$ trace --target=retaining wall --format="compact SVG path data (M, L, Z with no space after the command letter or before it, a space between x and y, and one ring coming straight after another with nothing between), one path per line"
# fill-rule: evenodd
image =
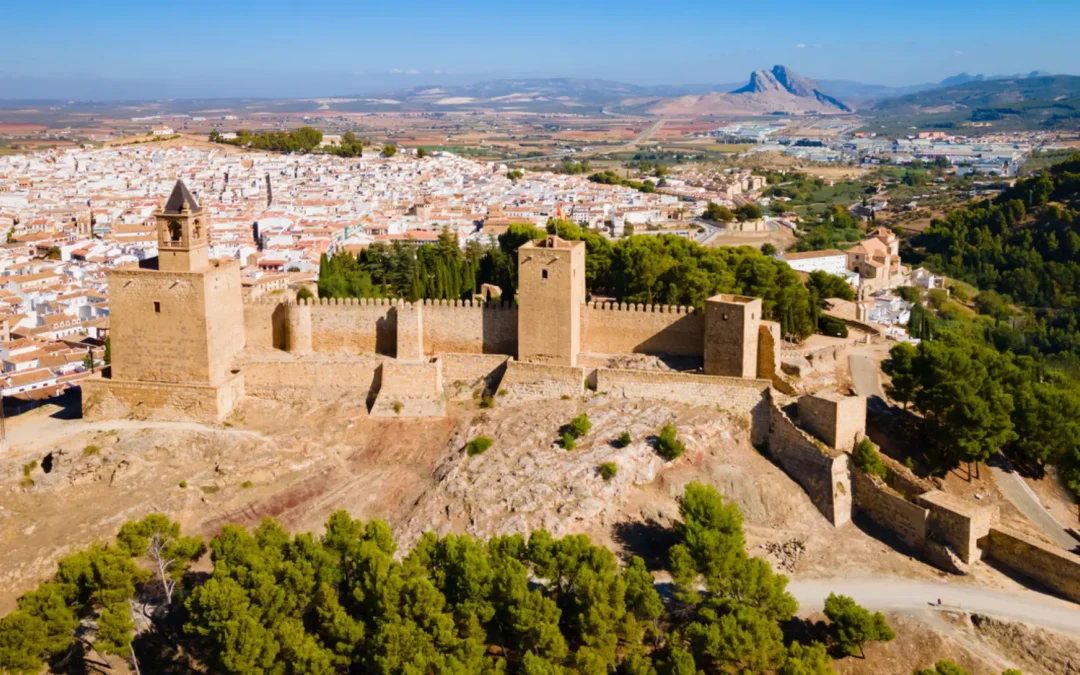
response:
M965 563L969 564L979 559L981 555L977 542L989 532L991 524L997 518L997 508L973 505L959 497L937 490L933 490L918 497L916 501L930 511L928 522L931 535L936 539L949 544L960 559Z
M1036 581L1075 602L1080 603L1080 557L1075 555L1029 539L1018 533L998 528L991 528L986 538L982 542L987 555L1025 576Z
M497 396L506 398L511 401L550 400L567 396L573 398L581 397L584 393L585 370L579 367L552 364L526 363L510 360L506 365L506 371L498 387Z
M363 401L378 388L377 374L380 367L387 359L372 355L335 356L331 355L313 355L301 358L295 358L283 353L272 352L267 354L248 354L237 363L245 378L245 388L248 395L277 400L304 400L331 401L346 396L357 398Z
M717 405L727 410L749 415L752 426L752 440L755 444L764 442L768 427L768 405L766 393L770 385L769 381L728 377L709 376L686 373L598 368L596 372L596 391L627 397L675 401L693 405Z

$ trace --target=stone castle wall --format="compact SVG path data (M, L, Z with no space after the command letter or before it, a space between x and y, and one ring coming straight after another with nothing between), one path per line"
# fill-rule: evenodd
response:
M868 474L858 469L852 469L854 506L876 523L892 531L909 546L919 550L925 545L927 534L927 524L930 511L907 500L902 495L885 484L879 477Z
M726 377L717 377L675 372L630 370L599 368L596 372L596 391L625 397L676 401L692 405L715 405L730 411L747 415L751 420L752 440L755 444L763 442L768 426L768 407L766 393L770 385L769 381Z
M517 309L510 303L501 304L466 301L441 301L427 300L422 303L422 330L425 355L450 353L515 354L517 340ZM320 299L310 303L311 352L331 354L368 354L397 355L398 312L411 307L385 298L349 299ZM254 349L289 349L289 316L299 305L272 298L260 298L244 304L244 324L248 337L248 346Z
M82 393L83 418L91 420L124 418L131 416L164 420L212 423L222 421L245 393L245 382L242 375L229 376L217 385L166 383L114 379L103 376L110 373L104 372L97 376L81 381Z
M632 353L661 354L702 358L704 354L704 316L692 307L670 306L654 306L604 302L584 303L581 307L581 350L586 353L607 354L627 354Z
M580 367L543 363L526 363L510 360L506 365L506 370L496 392L500 400L504 398L509 402L517 402L537 400L557 400L563 397L578 398L584 394L585 369Z
M1031 540L1018 533L999 528L991 528L983 544L988 555L999 562L1057 592L1072 601L1080 603L1080 557L1056 548Z
M829 521L838 527L851 519L852 493L849 454L829 448L799 428L775 402L770 390L769 401L769 423L767 441L769 455L797 482L804 488L814 504Z

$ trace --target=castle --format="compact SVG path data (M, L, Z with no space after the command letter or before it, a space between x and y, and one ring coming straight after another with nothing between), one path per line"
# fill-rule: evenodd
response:
M706 300L704 313L691 308L586 302L584 243L550 236L518 248L518 305L452 301L401 302L382 299L322 299L302 303L284 299L242 300L239 263L208 259L207 215L180 181L156 213L159 257L109 272L112 364L104 373L83 381L83 413L90 418L141 415L212 422L224 420L245 395L301 403L352 398L365 403L371 416L435 417L445 415L447 398L483 389L510 403L584 396L586 386L609 395L711 406L748 420L751 440L807 492L814 506L835 526L843 526L858 511L894 534L931 563L953 573L966 573L970 564L986 556L1080 603L1080 562L1070 555L998 526L996 508L973 504L941 491L886 456L886 481L853 467L849 452L865 433L866 398L808 393L793 404L773 389L780 327L762 320L761 299L724 294ZM609 367L612 355L661 354L699 363L704 374Z
M386 412L378 400L392 396L395 415L442 415L443 383L506 371L508 384L530 377L539 381L569 379L581 382L612 356L636 353L682 357L698 362L705 375L770 380L776 369L778 325L762 320L761 299L729 295L710 297L703 312L691 308L586 302L584 243L551 236L519 247L517 305L456 301L401 302L382 299L324 299L296 302L285 297L245 301L242 297L238 262L208 258L208 216L180 180L156 213L159 257L109 271L112 366L103 376L86 385L88 414L120 414L135 409L158 416L221 422L244 395L292 390L309 399L312 388L344 393L350 388L376 402L371 414Z

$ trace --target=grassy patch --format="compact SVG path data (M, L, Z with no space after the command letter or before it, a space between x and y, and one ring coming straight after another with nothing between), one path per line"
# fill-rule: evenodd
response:
M563 448L568 451L573 451L576 447L576 437L569 431L562 434L560 441Z
M484 436L480 436L468 442L466 446L466 454L471 457L480 455L487 451L494 443L494 439Z
M246 480L239 485L243 489L248 489L252 487L253 487L253 482L249 480Z
M84 447L83 452L83 456L95 456L99 454L101 450L100 446L95 444L91 444Z
M206 486L201 486L200 488L203 493L208 495L212 495L218 493L221 487L214 485L208 485Z
M617 437L616 441L620 448L624 448L628 447L632 442L632 437L629 431L624 431Z

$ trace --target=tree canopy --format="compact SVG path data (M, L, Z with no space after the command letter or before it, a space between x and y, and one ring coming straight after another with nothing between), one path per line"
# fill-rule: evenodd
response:
M834 675L822 644L785 643L780 627L798 608L785 589L787 581L761 560L746 556L741 513L710 487L691 482L680 504L679 543L672 549L670 571L676 582L676 598L665 604L643 559L632 556L622 561L581 534L556 538L544 530L483 540L466 535L425 533L409 551L400 552L389 528L381 521L362 522L341 511L330 515L322 535L291 534L270 518L253 529L228 524L209 544L212 572L192 574L186 565L203 550L201 541L183 536L178 526L159 514L123 526L115 546L98 544L61 560L54 578L21 597L17 610L0 620L0 668L13 673L38 673L45 661L78 659L89 648L127 658L184 658L193 670L217 673L256 674L492 675L509 674L611 675L709 674L776 671L790 675ZM134 598L158 607L147 615L160 639L134 643L136 629L127 603ZM156 542L176 566L162 575L153 574ZM162 602L162 578L180 580L177 602ZM178 640L172 656L148 653L163 641ZM83 641L77 631L81 620L94 628L93 640Z
M585 284L589 293L616 297L620 302L704 307L705 300L717 294L729 293L762 297L764 318L780 322L784 336L802 338L815 331L819 303L789 266L750 247L704 248L695 242L676 236L632 236L613 242L602 235L566 220L550 219L546 231L568 239L586 242ZM441 236L437 245L421 245L409 242L373 245L356 256L342 252L320 260L319 297L397 297L409 299L469 299L485 282L501 287L503 301L513 301L517 286L517 249L527 241L542 238L545 232L529 224L513 224L499 237L497 246L485 247L473 243L462 249L447 230Z

